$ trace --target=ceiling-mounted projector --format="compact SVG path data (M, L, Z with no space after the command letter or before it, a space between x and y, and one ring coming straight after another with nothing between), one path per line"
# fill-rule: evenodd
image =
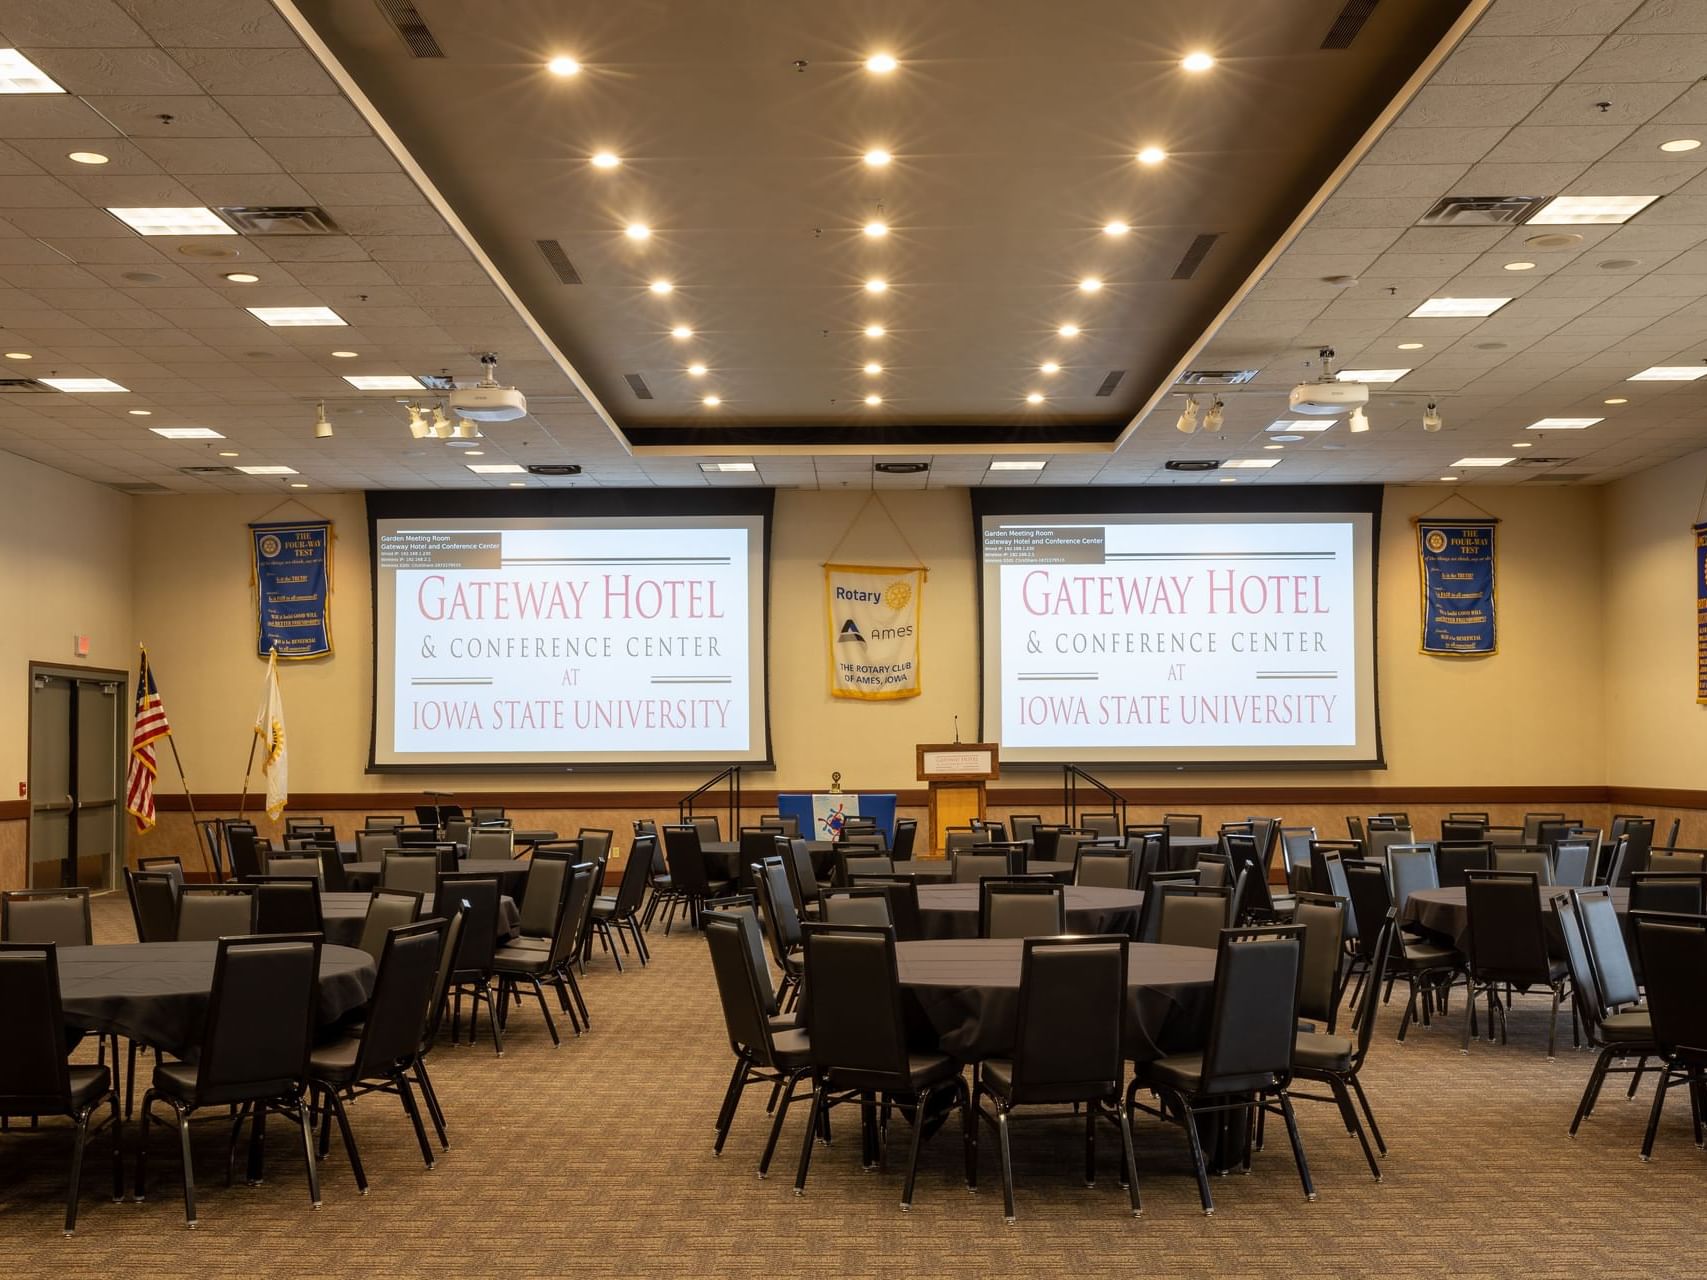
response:
M489 353L480 357L485 373L480 382L471 386L454 388L449 395L449 407L456 414L475 422L508 422L525 417L528 411L525 397L518 389L500 386L496 379L497 356Z
M1292 388L1289 397L1289 405L1292 412L1308 415L1337 415L1368 402L1368 385L1360 382L1323 381L1298 384Z

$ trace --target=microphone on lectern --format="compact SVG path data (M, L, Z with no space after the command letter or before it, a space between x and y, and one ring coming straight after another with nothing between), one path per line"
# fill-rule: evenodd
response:
M957 746L961 742L958 724L958 715L954 715L954 741Z

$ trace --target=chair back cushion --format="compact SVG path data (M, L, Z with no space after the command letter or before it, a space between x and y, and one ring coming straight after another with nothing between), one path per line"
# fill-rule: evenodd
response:
M1338 980L1343 950L1346 901L1315 895L1301 895L1296 902L1293 922L1304 929L1304 943L1299 1001L1300 1017L1325 1022L1332 1031L1338 1011Z
M887 1077L901 1084L907 1080L908 1050L900 1004L893 935L886 927L808 924L802 928L810 993L806 1008L812 1060L819 1067L857 1080Z
M437 918L389 929L381 954L374 990L366 1012L356 1063L356 1079L371 1079L385 1074L418 1053L436 992L441 960L441 943L447 921Z
M176 933L177 941L212 941L228 937L248 935L255 933L255 896L248 886L241 890L188 885L179 897Z
M823 896L824 918L828 923L839 924L872 925L893 929L893 922L887 893L880 887L859 888L839 888L826 891Z
M1707 1002L1701 999L1702 976L1707 974L1707 918L1642 913L1632 917L1645 982L1647 1001L1655 1042L1663 1053L1674 1054L1697 1070L1707 1062Z
M381 890L374 893L369 902L358 946L377 962L380 957L388 931L394 927L414 923L419 916L423 896L415 893L390 890Z
M7 1032L0 1046L0 1114L10 1115L59 1113L70 1106L70 1085L55 943L0 943L0 1007L6 1011Z
M1551 861L1543 850L1525 849L1498 848L1494 851L1493 870L1505 872L1519 872L1533 875L1541 886L1553 883Z
M33 944L53 943L63 946L89 945L93 942L89 890L85 888L9 892L0 896L0 941Z
M219 1104L296 1093L304 1079L317 1018L320 938L282 935L264 938L225 938L219 942L202 1054L199 1060L195 1101L199 1105Z
M1302 960L1302 935L1296 927L1227 933L1219 942L1213 1008L1199 1087L1204 1094L1240 1093L1260 1088L1290 1072L1296 1033L1298 985Z
M987 880L981 883L981 937L1014 939L1058 936L1065 933L1064 890L1061 885L1032 883L1004 884L998 881Z
M536 852L530 860L522 899L519 905L520 933L527 937L549 937L555 927L570 869L578 859L574 855L552 851Z
M1221 931L1226 924L1228 893L1225 889L1201 888L1194 890L1189 886L1161 885L1159 889L1160 898L1157 942L1162 944L1214 948L1218 945Z
M957 883L977 883L985 877L1008 875L1013 871L1007 854L989 854L955 851L952 855L952 882Z
M469 859L503 859L514 857L514 833L509 827L474 827L469 830L466 841Z
M1473 972L1486 979L1524 984L1546 982L1550 966L1537 876L1523 871L1468 872L1466 899L1468 910L1468 956Z
M426 897L436 890L436 879L441 869L437 854L420 854L396 852L388 852L383 856L380 883L382 888L419 893Z
M1123 937L1068 938L1029 938L1024 945L1013 1068L1014 1101L1022 1102L1063 1102L1117 1093L1123 1072L1122 1033L1126 1007L1127 943Z

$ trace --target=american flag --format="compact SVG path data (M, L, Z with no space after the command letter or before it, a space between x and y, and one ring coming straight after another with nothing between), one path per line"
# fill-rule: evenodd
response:
M148 830L156 824L156 809L153 792L153 786L157 771L154 742L171 734L171 729L144 650L140 661L131 752L126 784L126 811L134 817L139 832Z

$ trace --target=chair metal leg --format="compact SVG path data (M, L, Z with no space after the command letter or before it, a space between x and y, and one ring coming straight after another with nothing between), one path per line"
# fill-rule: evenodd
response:
M730 1082L726 1091L715 1126L714 1156L720 1156L743 1091L746 1077L751 1068L750 1060L740 1056L736 1061Z
M306 1093L297 1099L297 1117L299 1130L302 1138L311 1207L316 1210L321 1207L322 1201L309 1115L308 1095Z
M1387 1148L1376 1121L1366 1095L1357 1076L1353 1075L1349 1079L1351 1087L1356 1096L1368 1126L1369 1133L1376 1145L1378 1152L1384 1157L1387 1153Z
M1357 1137L1372 1175L1377 1182L1383 1181L1383 1173L1358 1116L1345 1081L1335 1076L1330 1083L1349 1131Z
M798 1070L788 1073L777 1105L767 1141L758 1166L758 1175L760 1179L766 1178L797 1085L806 1073Z
M140 1121L140 1133L136 1161L135 1184L135 1198L139 1203L145 1200L150 1116L149 1110L153 1097L153 1090L144 1091Z
M1665 1098L1670 1081L1671 1063L1665 1062L1658 1071L1659 1079L1641 1151L1642 1161L1650 1161Z
M405 1110L413 1126L426 1168L431 1171L435 1166L435 1159L421 1119L419 1108L410 1085L406 1071L401 1070L391 1078L397 1089Z
M903 1212L910 1212L916 1181L918 1160L922 1143L926 1109L930 1098L934 1092L934 1088L916 1096L913 1114L913 1129L910 1146L909 1160L905 1178L901 1204Z
M63 1233L68 1236L75 1233L83 1159L88 1135L88 1128L92 1108L86 1108L77 1116L71 1163L69 1188ZM115 1050L113 1067L116 1071L117 1062Z
M122 1203L125 1197L122 1139L122 1116L118 1094L115 1090L110 1096L111 1110L112 1138L113 1202Z
M183 1194L187 1226L192 1228L198 1223L194 1190L194 1180L189 1121L187 1116L173 1107L174 1117L180 1138L182 1165Z
M327 1087L323 1091L339 1129L358 1189L358 1193L365 1196L368 1190L368 1184L365 1173L342 1100L338 1097L335 1089Z
M1317 1198L1310 1175L1290 1097L1283 1090L1279 1095L1279 1099L1300 1178L1307 1201L1314 1202Z
M1552 1000L1547 1057L1549 1061L1555 1061L1558 1017L1562 994L1560 987L1554 987L1552 993Z
M442 1150L448 1150L449 1146L445 1118L426 1068L423 1056L417 1055L413 1061L415 1078L433 1124Z
M1135 1149L1128 1111L1120 1103L1117 1096L1111 1108L1111 1117L1119 1128L1122 1141L1122 1150L1131 1210L1134 1217L1142 1217L1142 1206L1135 1157Z
M1212 1216L1214 1208L1201 1138L1197 1128L1196 1116L1182 1095L1171 1091L1163 1096L1173 1100L1181 1112L1200 1194L1200 1199L1205 1216Z
M1095 1134L1096 1108L1093 1104L1086 1107L1085 1174L1085 1183L1088 1188L1095 1186L1096 1171L1095 1154Z
M815 1076L808 1120L803 1137L801 1155L797 1170L795 1193L803 1196L813 1147L825 1108L823 1098L825 1086L821 1078Z
M1013 1197L1013 1177L1008 1112L997 1098L995 1120L998 1136L1004 1200L1004 1221L1011 1225L1016 1219Z

